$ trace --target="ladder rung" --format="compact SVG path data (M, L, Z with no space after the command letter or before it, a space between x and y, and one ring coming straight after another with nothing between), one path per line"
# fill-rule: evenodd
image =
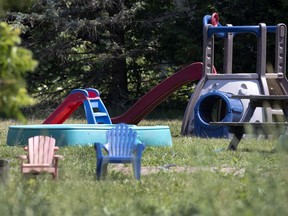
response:
M92 114L96 117L99 117L108 116L107 113L100 112L96 112Z

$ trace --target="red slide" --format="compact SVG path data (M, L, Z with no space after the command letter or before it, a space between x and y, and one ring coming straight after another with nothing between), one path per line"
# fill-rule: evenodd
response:
M202 68L203 64L200 62L196 62L182 69L175 74L168 78L163 81L147 93L141 98L128 110L120 116L111 119L113 124L120 123L137 124L150 112L164 100L169 96L175 91L187 83L196 80L200 80L202 76ZM95 92L95 90L88 90L89 91L81 90L77 90L70 94L42 124L62 124L84 101L91 97L93 98L97 97L99 93ZM216 73L215 69L213 72Z
M72 94L69 94L68 96L56 109L43 123L44 124L62 124L83 102L83 101L87 99L87 96L84 94L80 92L76 92Z
M152 89L141 98L128 110L120 116L111 119L113 124L120 123L137 124L150 112L164 100L173 93L173 92L189 82L201 79L202 75L202 70L203 62L196 62L182 69L170 77L166 79Z

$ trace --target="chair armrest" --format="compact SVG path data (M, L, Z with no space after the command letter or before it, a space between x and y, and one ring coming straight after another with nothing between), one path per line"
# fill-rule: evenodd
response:
M54 159L57 160L59 159L62 160L64 159L64 156L62 155L54 155Z
M27 155L21 155L17 156L19 159L23 161L23 160L27 160L28 159Z
M136 152L137 157L141 158L142 157L142 153L146 147L145 144L140 142L141 143L136 144L135 152Z
M54 151L58 151L59 149L59 147L58 146L54 146Z
M94 143L94 148L96 152L96 157L99 158L103 157L102 149L105 149L103 150L107 151L105 147L102 143Z
M24 146L23 149L24 151L28 151L28 146Z
M106 147L106 143L105 145L102 143L94 143L94 148L95 150L100 149L105 149L103 150L108 151Z

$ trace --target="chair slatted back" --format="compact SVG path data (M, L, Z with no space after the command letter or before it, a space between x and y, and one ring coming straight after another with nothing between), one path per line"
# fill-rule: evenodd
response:
M28 159L30 164L52 164L54 153L54 149L56 141L54 138L46 136L35 136L28 139Z
M107 147L109 154L109 156L131 156L135 147L137 139L137 132L130 128L125 124L117 124L115 128L111 128L113 129L107 131L106 135L107 139Z

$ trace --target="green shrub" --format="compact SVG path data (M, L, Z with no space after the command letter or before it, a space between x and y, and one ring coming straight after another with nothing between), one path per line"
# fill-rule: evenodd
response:
M0 117L15 118L23 122L25 119L20 109L21 107L32 104L33 100L28 94L26 88L26 83L24 77L25 73L29 71L33 71L36 67L37 63L32 57L32 53L28 50L24 48L19 46L21 42L20 36L20 32L18 29L14 29L5 22L1 22L0 25Z

